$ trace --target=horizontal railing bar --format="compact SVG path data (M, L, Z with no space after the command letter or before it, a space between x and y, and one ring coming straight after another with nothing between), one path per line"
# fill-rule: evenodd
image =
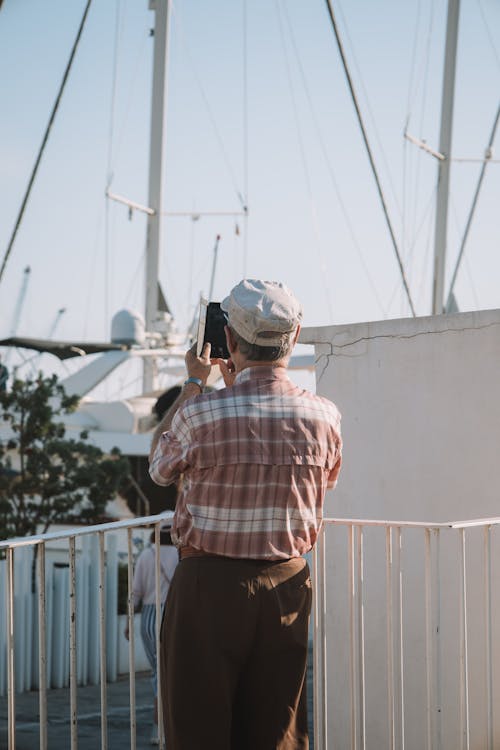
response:
M130 520L111 522L85 527L76 527L62 531L48 532L44 534L18 538L14 538L9 540L0 541L0 549L16 548L23 546L27 546L49 541L60 540L99 532L114 531L121 528L126 529L130 527L149 525L173 518L173 511L169 511L154 516L138 517Z
M500 517L489 518L460 521L439 522L423 521L422 522L386 520L377 519L327 518L323 519L324 524L358 526L372 526L400 528L416 528L439 529L443 528L456 529L486 526L500 525Z
M443 527L448 528L452 527L450 523L419 522L387 520L379 519L325 518L324 518L322 523L334 525L361 526L394 527L392 528L404 527L427 528L439 528Z
M491 526L500 525L500 518L496 517L487 518L467 520L463 521L451 522L450 528L457 529L462 529L474 527Z
M111 522L84 527L76 527L60 531L48 532L44 534L24 537L18 537L8 540L0 541L0 550L28 546L50 541L64 540L71 536L77 537L100 532L112 531L134 527L151 525L163 521L171 520L174 514L171 510L157 515L138 517L133 519ZM400 521L384 519L336 518L324 518L323 523L329 525L366 526L392 528L457 529L500 525L500 517L488 517L490 518L475 519L460 521L436 522L426 521Z
M34 545L51 541L64 540L70 537L77 537L100 532L113 531L141 526L145 526L173 519L173 511L167 511L159 515L139 517L127 520L111 522L84 527L75 527L62 531L48 532L44 534L24 537L18 537L8 540L0 541L0 550ZM338 518L324 518L323 522L327 525L364 526L391 528L404 528L439 529L446 528L459 530L459 529L500 525L500 516L460 521L438 522L399 521L382 519Z

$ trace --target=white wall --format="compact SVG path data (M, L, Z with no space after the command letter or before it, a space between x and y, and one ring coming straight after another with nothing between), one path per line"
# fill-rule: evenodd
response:
M300 341L315 344L317 391L335 401L343 415L344 462L337 490L326 498L325 516L441 522L500 516L500 310L399 320L304 330ZM457 531L441 535L440 551L433 548L433 567L440 572L440 597L436 605L436 659L432 669L440 668L437 703L431 709L444 750L460 748L460 608L459 603L460 545ZM402 569L405 706L405 750L426 748L425 592L424 539L414 532L403 534ZM365 541L366 710L367 750L390 746L388 725L386 580L384 537L367 531ZM328 532L327 566L328 606L329 748L350 746L348 719L350 711L347 668L348 633L347 551L342 529ZM482 549L483 534L469 532L466 541L468 597L470 748L487 748L484 589ZM500 655L495 644L500 642L500 613L495 596L493 602L493 707L500 701ZM493 592L500 590L500 540L493 534ZM495 719L495 740L500 747L500 727Z
M301 341L316 344L318 392L334 400L343 414L342 423L345 446L342 478L327 507L328 514L336 516L441 521L500 515L500 460L500 310L388 321L305 330Z

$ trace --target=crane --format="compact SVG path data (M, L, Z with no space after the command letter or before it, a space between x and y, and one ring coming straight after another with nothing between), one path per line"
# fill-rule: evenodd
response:
M61 318L64 314L66 312L66 308L62 307L57 312L49 331L47 338L50 339L52 338L59 323Z
M24 275L14 311L11 326L10 336L16 336L17 330L21 316L23 307L25 301L31 270L31 266L26 266L23 272Z

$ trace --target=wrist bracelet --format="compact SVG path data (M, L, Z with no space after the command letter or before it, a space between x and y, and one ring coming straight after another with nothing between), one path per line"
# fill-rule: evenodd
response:
M197 385L200 389L200 391L203 391L204 384L202 380L200 378L194 377L188 377L184 383L183 386L193 383Z

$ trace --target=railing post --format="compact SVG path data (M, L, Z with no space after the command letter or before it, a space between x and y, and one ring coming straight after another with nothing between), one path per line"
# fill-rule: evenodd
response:
M388 712L389 750L395 750L396 746L395 739L395 705L394 682L394 637L393 614L393 549L392 528L386 525L386 632L387 654L387 690Z
M160 537L160 522L157 522L154 529L155 549L155 632L156 656L157 690L157 709L159 740L160 750L164 750L163 706L162 699L162 691L160 641L160 635L162 611L161 600L161 567L160 556L161 552Z
M100 682L101 704L101 750L107 750L108 746L107 721L107 679L106 656L106 615L105 592L105 539L103 531L99 531L99 610L100 632Z
M38 592L39 661L39 682L40 750L47 750L48 745L47 728L47 653L46 609L45 565L45 543L41 542L38 549L38 573L39 577Z
M440 569L441 539L441 533L439 527L435 531L436 536L435 553L435 579L436 583L435 602L435 648L436 672L436 750L442 750L442 694L441 690L442 682L442 663L441 640L441 573Z
M323 526L320 532L312 554L313 574L313 603L314 619L313 642L314 680L314 741L316 750L334 750L327 745L327 700L326 647L326 625L325 621L326 613L325 548L326 544L325 537L325 527Z
M76 554L75 536L69 536L69 577L70 637L69 641L70 645L70 720L71 742L71 750L77 750L78 743L77 726L77 655L76 632Z
M131 750L136 750L136 733L137 729L136 720L136 701L135 678L135 631L134 608L133 585L133 557L132 534L132 530L130 527L127 532L128 566L128 595L127 599L128 609L127 613L128 619L129 645L129 675L130 713L130 742Z
M432 561L431 530L428 528L425 529L425 612L426 634L425 640L426 646L426 709L427 731L427 750L433 750L436 748L435 737L435 718L436 706L435 673L435 632L432 579Z
M360 714L359 718L360 746L361 750L365 750L366 746L366 697L365 674L365 643L364 612L364 544L363 526L359 525L357 528L357 610L358 632L358 655L359 687L359 706Z
M14 548L8 547L6 552L7 572L7 585L6 589L7 605L7 680L8 702L8 750L15 750L16 739L15 720L15 632L14 627L15 623L14 608Z
M351 750L357 750L358 746L357 742L358 732L358 704L357 700L358 696L356 688L357 684L356 676L357 672L356 667L357 663L356 659L357 649L355 609L356 590L355 579L354 527L351 524L348 528L348 557L349 597L350 651L350 707L351 729L350 734Z
M464 528L460 528L460 641L460 744L461 750L469 750L469 705L468 682L468 644L467 621L467 587L466 564L466 537Z
M484 587L485 597L484 601L485 635L486 692L487 726L487 750L494 750L493 725L493 686L492 663L492 619L491 596L492 583L491 578L491 526L484 527Z
M396 691L399 696L399 700L397 703L397 733L398 741L397 746L400 750L404 750L405 742L405 718L404 714L405 710L404 691L404 629L403 606L403 581L401 561L402 551L402 531L401 526L396 526L396 533L395 563L396 577L396 602L395 606L397 610L397 686Z

